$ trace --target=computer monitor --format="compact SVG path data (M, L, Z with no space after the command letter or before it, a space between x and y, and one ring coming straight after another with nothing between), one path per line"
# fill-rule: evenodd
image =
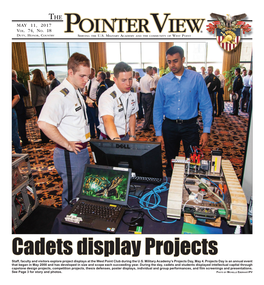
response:
M161 145L159 142L137 141L121 141L103 140L91 139L90 144L95 164L122 167L132 168L132 175L131 180L141 182L149 182L157 184L162 183L163 179L162 161L161 152Z

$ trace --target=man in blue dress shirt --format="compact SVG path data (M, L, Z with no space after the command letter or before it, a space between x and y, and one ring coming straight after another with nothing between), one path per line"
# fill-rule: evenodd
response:
M165 149L167 161L166 175L171 176L172 172L171 163L171 159L178 155L181 141L183 142L185 156L189 157L193 146L199 146L199 139L202 148L207 144L212 122L212 103L203 77L198 73L191 70L185 69L183 65L185 60L183 48L177 46L173 46L167 50L166 55L167 62L171 72L160 79L157 86L154 107L153 118L155 131L158 141L165 145ZM203 119L203 133L199 138L199 126L197 122L198 112L198 103Z

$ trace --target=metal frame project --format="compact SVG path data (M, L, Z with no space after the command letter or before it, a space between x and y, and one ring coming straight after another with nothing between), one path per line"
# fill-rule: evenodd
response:
M221 172L214 172L210 166L207 171L194 167L195 168L190 167L190 162L183 157L176 157L174 161L174 166L168 195L167 212L167 218L181 219L181 213L188 213L192 214L194 218L209 220L214 220L219 217L226 219L228 224L232 226L244 226L247 219L247 201L243 190L238 179L231 163L229 160L221 160ZM206 177L204 179L200 177Z

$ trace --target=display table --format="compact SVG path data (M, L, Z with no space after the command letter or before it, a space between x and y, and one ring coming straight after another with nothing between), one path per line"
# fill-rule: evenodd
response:
M183 215L180 220L166 219L165 221L169 223L155 221L149 218L148 210L143 210L145 214L143 217L144 219L143 234L181 234L184 221ZM70 210L71 206L69 205L61 211L56 218L53 225L51 233L52 234L105 234L104 232L87 229L64 224L62 224L62 220ZM167 217L166 210L168 191L166 191L159 194L161 200L160 205L164 206L166 207L158 207L157 210L151 210L151 215L160 220L162 220ZM131 233L128 231L129 227L126 223L129 223L132 217L137 217L139 212L135 211L127 210L117 230L116 234L127 234ZM236 227L228 225L226 221L222 218L221 228L224 234L233 234L236 228ZM138 209L140 208L137 197L135 199L132 191L131 195L128 200L128 205L133 209ZM211 226L197 220L197 225L199 225L211 227ZM148 185L145 191L149 189L152 189L156 186L152 185Z

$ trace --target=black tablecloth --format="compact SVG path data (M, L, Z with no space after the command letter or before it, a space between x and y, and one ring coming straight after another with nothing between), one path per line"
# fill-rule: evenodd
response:
M167 219L166 211L166 207L158 207L157 210L151 210L150 213L156 218L160 220L166 220L163 222L150 219L148 211L144 210L145 215L143 217L144 219L143 234L181 234L184 220L183 215L180 220ZM62 220L67 214L70 210L71 206L69 205L61 211L56 218L53 225L51 234L104 234L104 232L92 230L64 224L62 224ZM115 234L127 234L131 233L128 231L129 227L126 223L129 223L132 217L138 217L138 211L127 210ZM226 221L222 218L221 227L223 234L233 234L235 230L235 226L229 226ZM138 199L134 198L133 191L128 200L128 204L132 209L136 209L140 208ZM160 205L167 206L167 199L168 191L164 191L166 192L159 193L160 199ZM201 225L211 227L211 226L204 223L200 221L197 221L197 225ZM148 185L145 191L148 191L148 189L152 189L156 186L152 185Z

